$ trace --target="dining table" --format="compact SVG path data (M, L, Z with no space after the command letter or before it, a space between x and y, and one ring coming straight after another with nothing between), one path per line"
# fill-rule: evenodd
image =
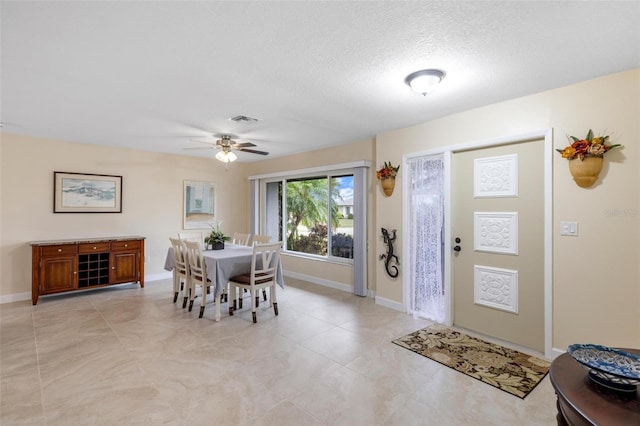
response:
M202 250L206 271L207 279L211 281L215 302L215 320L220 322L220 304L221 296L231 277L251 272L251 266L253 251L253 247L249 246L225 243L224 248L217 250ZM171 272L175 267L175 260L173 247L169 247L165 262L164 269ZM279 258L276 270L276 283L282 288L284 288L284 281L281 261ZM204 294L201 301L201 307L207 302Z

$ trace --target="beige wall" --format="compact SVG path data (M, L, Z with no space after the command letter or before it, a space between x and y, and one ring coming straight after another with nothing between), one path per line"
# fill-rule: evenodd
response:
M374 140L366 140L344 145L315 151L311 151L284 157L270 159L249 164L249 175L259 175L291 171L363 160L374 162ZM290 256L282 255L284 269L289 272L318 278L327 282L353 287L353 269L351 265L331 263L329 268L325 262L320 262L296 256ZM375 277L374 273L375 253L370 249L375 246L371 238L375 237L373 212L374 198L372 192L375 188L374 179L370 177L369 187L368 228L369 242L368 265L368 286L369 290L375 290Z
M224 165L216 160L187 157L13 135L2 134L0 149L1 172L0 201L0 251L1 255L0 296L14 295L31 292L31 254L28 241L66 238L97 237L120 235L140 235L146 237L146 254L151 259L145 266L145 275L164 273L164 265L169 236L175 235L182 227L183 180L198 180L216 182L218 191L217 207L223 230L228 233L248 230L248 196L245 164L233 163L226 172ZM53 171L123 175L123 212L119 214L53 214Z
M246 164L232 163L225 172L224 165L214 160L171 155L7 134L3 134L0 143L1 176L0 199L0 248L1 252L0 297L22 295L31 291L30 241L65 238L95 237L134 234L146 237L146 254L149 258L145 272L146 276L163 273L168 236L177 233L182 227L183 180L199 180L216 182L218 186L217 215L223 222L222 228L227 233L248 231L249 216L247 176L264 173L279 172L360 160L373 160L373 140L353 143L345 146ZM123 214L52 214L53 196L53 171L61 171L118 175L123 175ZM353 273L351 265L333 264L327 269L326 264L286 255L283 260L285 270L349 286L353 286ZM370 270L369 289L375 289L375 278ZM373 212L373 201L368 211Z
M566 160L554 153L553 163L553 347L564 350L570 343L597 343L615 346L640 347L640 207L640 69L635 69L570 86L469 111L419 125L377 135L376 154L379 163L385 160L399 165L403 154L418 152L434 148L515 135L551 128L554 134L554 148L563 148L567 143L566 135L585 136L589 128L611 135L611 142L624 144L624 149L611 151L605 158L605 166L597 185L588 189L580 188L572 181ZM394 207L402 205L403 174L401 170L394 195L390 198L378 197L376 205L376 227L398 228L400 234L396 244L402 262L402 210ZM396 280L388 279L379 263L376 269L378 296L398 302L402 301L401 277ZM559 221L579 221L579 237L560 237ZM383 252L382 243L378 242L377 252Z
M552 128L554 132L554 147L565 146L567 134L582 136L589 128L611 134L613 143L623 143L625 148L607 154L601 178L592 189L580 189L571 180L566 161L554 154L553 206L553 348L565 349L569 343L590 342L616 346L640 347L640 147L640 70L634 70L453 115L416 126L380 134L376 140L246 164L234 163L225 173L223 164L208 160L2 134L0 149L1 178L0 193L0 247L1 253L0 296L30 292L30 254L27 242L32 240L124 234L139 234L147 237L147 274L161 273L167 246L166 238L181 228L183 179L211 180L219 184L218 208L225 232L248 229L248 176L361 160L371 160L369 248L369 288L376 290L378 297L402 303L402 271L398 280L389 279L376 256L385 251L377 231L381 227L399 230L396 248L402 263L402 168L393 196L384 198L373 173L385 160L399 165L403 154L452 145ZM54 170L124 175L124 213L91 215L52 214L52 175ZM321 274L321 278L344 283L352 274L350 270L297 259L285 259L285 268L304 274ZM559 237L560 220L579 221L580 237Z

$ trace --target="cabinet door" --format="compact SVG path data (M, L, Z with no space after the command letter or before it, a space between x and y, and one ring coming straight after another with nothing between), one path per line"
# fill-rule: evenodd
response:
M114 284L116 283L135 282L139 280L138 261L139 251L132 251L128 252L122 251L124 252L112 252L110 262L111 267L110 276L110 283Z
M41 293L45 294L73 290L77 288L77 258L74 254L73 256L63 256L47 258L47 257L42 258L41 279L40 285Z

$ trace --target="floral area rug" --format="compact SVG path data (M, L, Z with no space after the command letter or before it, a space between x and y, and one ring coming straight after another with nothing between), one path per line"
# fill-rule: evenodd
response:
M451 368L523 399L529 394L546 375L551 362L524 353L479 339L445 327L436 325L425 328L391 341L396 344Z

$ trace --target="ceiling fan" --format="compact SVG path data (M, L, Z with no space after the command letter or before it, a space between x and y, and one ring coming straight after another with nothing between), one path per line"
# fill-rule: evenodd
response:
M261 155L268 155L268 152L250 149L252 147L256 147L256 145L250 142L239 143L233 140L231 135L227 134L221 134L215 144L208 142L191 139L192 141L208 145L210 146L206 147L184 148L187 149L219 149L220 151L216 154L216 158L221 161L226 163L234 161L238 158L232 151L239 151Z

